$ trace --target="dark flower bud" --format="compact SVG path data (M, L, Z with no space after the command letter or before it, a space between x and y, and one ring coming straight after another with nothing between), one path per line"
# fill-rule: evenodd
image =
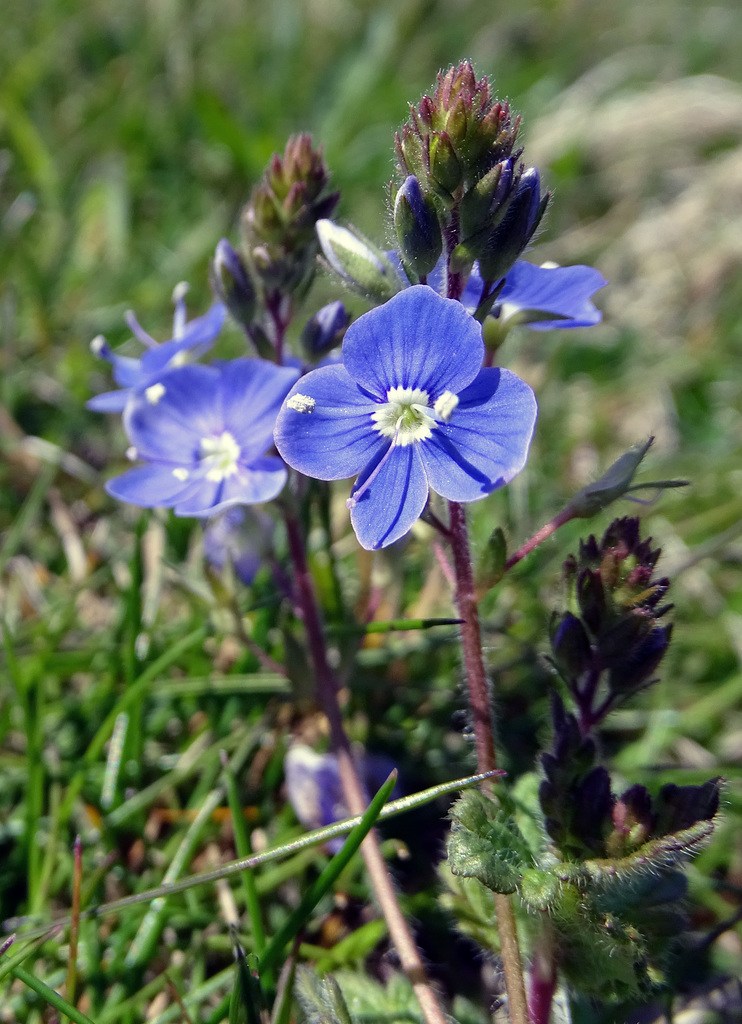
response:
M552 620L552 648L556 665L570 688L574 689L579 678L590 669L593 661L593 654L589 640L582 623L576 616L568 612Z
M627 649L623 657L617 658L609 673L609 683L612 693L634 693L648 685L651 681L668 647L673 627L669 626L653 628L640 642Z
M489 237L478 256L481 276L488 281L496 281L504 277L529 243L544 213L550 198L549 192L540 195L540 175L537 168L528 168L521 176L508 205L505 215Z
M301 341L306 351L311 355L318 355L329 351L341 343L346 329L350 321L350 315L341 301L337 300L323 307L308 320L302 332Z
M227 307L237 322L247 327L252 323L256 309L256 290L239 255L226 239L222 238L217 245L211 269L211 282L214 293Z
M577 581L577 599L583 620L592 634L596 636L601 630L607 606L606 596L600 573L595 571L583 570L580 574Z
M430 197L422 192L418 179L413 175L409 175L396 195L394 210L394 222L403 262L419 277L425 276L434 269L442 250L442 239L439 221L435 205Z
M679 786L673 783L663 786L658 796L656 804L657 819L653 834L659 837L691 828L699 822L712 820L718 814L721 784L725 781L718 777L700 785Z

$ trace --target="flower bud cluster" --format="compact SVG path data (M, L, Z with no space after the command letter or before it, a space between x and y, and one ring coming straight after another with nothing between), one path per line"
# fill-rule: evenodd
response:
M599 544L594 536L581 543L578 557L571 556L565 563L565 574L573 592L576 614L571 611L554 614L551 625L551 640L554 663L579 707L583 731L587 731L628 696L648 686L668 646L672 627L658 623L672 605L662 603L669 586L667 578L652 578L660 550L652 550L650 540L640 541L638 519L622 517L611 524Z
M329 174L321 150L313 149L310 135L304 134L289 138L283 158L275 154L242 214L243 245L250 264L268 292L279 290L292 292L304 285L313 272L317 246L314 228L317 221L330 216L339 201L339 192L328 192Z
M288 319L287 303L305 294L314 276L318 246L315 230L316 222L331 214L338 202L339 193L329 191L329 173L320 149L313 149L310 135L302 134L289 139L282 157L275 153L241 214L242 244L240 253L224 238L217 247L211 277L214 291L245 329L263 357L272 358L271 348L280 338L280 324ZM262 323L264 309L272 315L268 322Z
M487 77L477 80L470 62L466 61L438 76L437 86L432 96L424 95L418 106L410 106L410 120L396 136L395 145L399 171L404 180L394 203L395 227L405 268L420 277L430 272L442 250L445 238L453 244L447 253L453 273L468 272L477 260L483 280L494 283L502 278L524 250L536 229L550 198L541 194L539 171L519 163L522 150L515 148L520 118L512 118L508 104L494 100Z

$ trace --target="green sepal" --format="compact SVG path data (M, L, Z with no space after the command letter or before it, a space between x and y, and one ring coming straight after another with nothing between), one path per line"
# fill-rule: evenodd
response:
M532 854L514 819L498 809L491 800L478 791L469 791L458 800L451 811L452 826L448 844L448 858L451 871L458 876L476 878L492 891L504 894L515 892L525 869L533 866Z

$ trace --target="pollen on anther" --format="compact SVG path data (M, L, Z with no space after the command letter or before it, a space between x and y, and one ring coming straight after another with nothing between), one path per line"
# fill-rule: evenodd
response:
M287 407L302 414L309 414L314 411L316 404L316 400L310 396L297 393L289 398L286 403Z
M162 383L158 382L146 388L144 392L146 398L149 403L156 406L160 400L166 393L166 388Z
M98 357L105 351L107 344L104 335L98 335L91 341L90 346L91 352Z
M135 461L138 457L138 452L135 446L131 446L125 451L126 458L130 461Z
M178 467L172 470L172 474L175 478L181 481L185 481L189 478L190 474L188 470L183 467Z
M434 411L438 417L446 423L450 422L452 416L459 403L458 396L449 391L445 391L435 402L434 407Z

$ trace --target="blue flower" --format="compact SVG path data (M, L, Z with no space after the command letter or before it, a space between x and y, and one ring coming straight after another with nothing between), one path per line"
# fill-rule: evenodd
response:
M385 304L365 314L349 327L342 347L343 364L321 367L304 376L292 389L277 419L275 445L287 463L306 475L328 481L359 474L349 500L352 525L363 548L383 548L406 534L424 509L430 488L445 498L459 502L477 501L512 479L525 464L536 416L536 400L530 387L509 370L482 368L484 349L480 327L459 302L443 298L428 286L418 285L402 291Z
M311 830L326 826L350 816L344 800L337 756L333 753L319 754L304 744L296 743L287 752L284 761L287 795L298 820L306 829ZM356 757L356 765L364 790L364 796L379 789L395 766L390 759L384 755L362 753ZM345 839L337 837L325 843L330 853L334 853L342 847ZM392 798L398 798L398 784L392 794Z
M257 359L244 358L209 366L191 365L168 370L133 391L124 411L123 424L132 445L129 454L146 462L107 483L107 492L120 500L144 507L171 507L181 516L210 516L233 505L262 503L276 497L284 485L287 473L282 460L268 453L277 412L299 371Z
M601 321L602 315L590 300L593 293L608 283L597 270L584 264L565 267L544 265L540 266L518 260L504 278L504 284L495 302L491 314L500 320L526 324L534 330L543 330L593 326ZM475 264L462 295L462 303L473 312L479 304L484 283Z
M86 407L92 411L122 413L134 388L145 384L168 366L176 365L184 359L187 351L199 355L208 350L214 342L221 329L226 315L226 306L220 302L214 303L205 315L187 323L186 317L185 296L188 285L181 284L174 289L173 298L175 305L173 339L160 344L142 329L133 313L129 312L126 317L128 325L137 339L147 347L147 351L139 359L115 354L101 335L90 344L94 354L112 364L114 380L121 388L95 396L86 403Z

